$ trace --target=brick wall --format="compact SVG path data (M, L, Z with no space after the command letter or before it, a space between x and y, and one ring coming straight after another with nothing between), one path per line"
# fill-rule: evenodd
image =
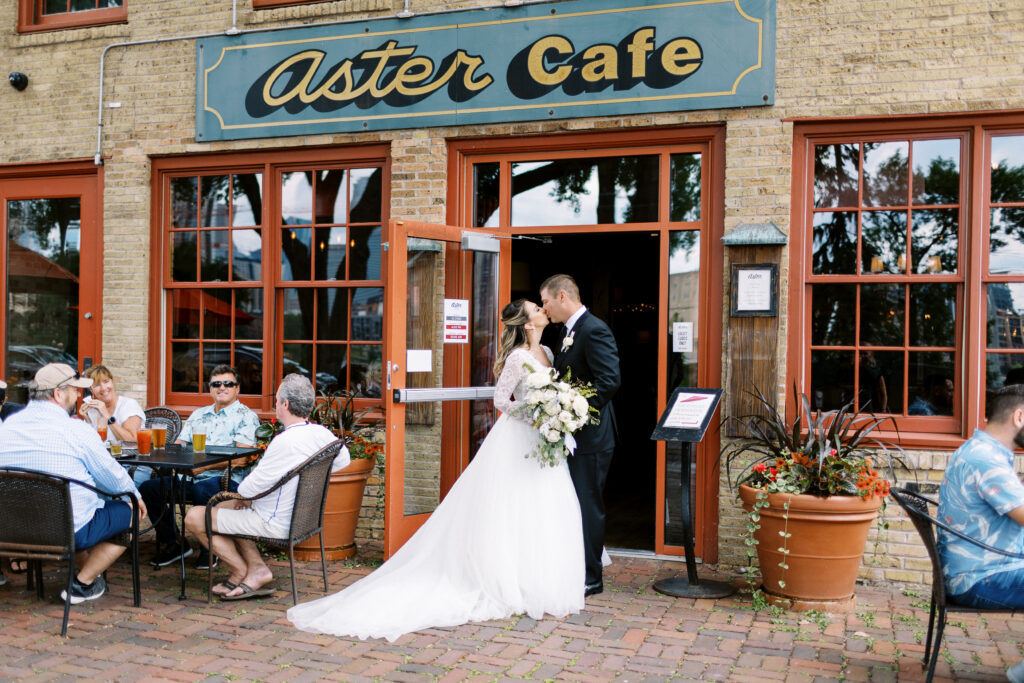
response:
M789 232L793 117L866 116L1024 108L1024 5L1015 0L832 0L794 0L777 3L776 104L768 108L654 114L344 135L324 135L202 144L194 142L194 41L112 48L106 56L102 149L105 156L103 210L104 249L104 361L117 372L122 392L145 400L147 361L151 156L257 149L278 149L385 141L392 151L391 216L437 222L447 218L447 139L463 136L493 136L719 123L726 127L724 222L726 232L741 222L772 222ZM95 153L100 54L111 43L225 31L231 24L230 0L151 0L130 3L128 24L23 35L17 34L17 2L0 3L0 52L7 67L30 75L26 91L0 90L0 114L4 123L0 164L91 158ZM353 0L253 11L248 0L239 0L237 25L241 30L391 15L402 3L379 0ZM893 523L882 567L866 567L866 575L918 580L923 570L909 530ZM721 559L726 565L736 559L729 542L737 524L731 494L721 495ZM921 477L939 476L945 455L920 454ZM480 3L411 1L414 13ZM788 335L786 297L780 305L780 340ZM788 290L788 256L783 252L780 286ZM777 349L780 372L785 371L785 345ZM374 507L377 493L371 481L367 506ZM379 535L380 525L374 522L366 533Z

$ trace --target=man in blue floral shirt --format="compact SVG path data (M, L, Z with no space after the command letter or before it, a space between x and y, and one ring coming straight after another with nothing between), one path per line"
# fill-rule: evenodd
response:
M988 422L984 430L979 430L955 452L947 468L940 490L938 515L940 519L964 534L994 547L1016 553L1024 553L1024 488L1014 470L1014 448L1024 448L1024 385L1014 384L995 390L988 399ZM984 550L939 529L938 543L944 566L948 589L958 603L983 607L1024 609L1024 561ZM1024 661L1007 671L1010 681L1024 681Z
M183 426L176 443L191 443L193 430L198 426L204 427L207 435L206 444L216 446L232 445L251 446L256 444L255 431L259 424L257 415L238 400L240 386L237 372L231 366L217 365L211 372L209 385L214 404L195 410ZM151 518L156 520L157 553L150 563L158 568L179 561L182 555L181 547L172 518L169 498L171 489L169 476L147 480L138 487L147 506L151 511ZM195 479L185 484L186 499L197 505L205 505L211 497L219 491L220 470L211 470L197 474ZM233 468L229 490L235 490L249 468ZM211 558L202 548L196 563L196 569L207 569ZM193 550L186 544L184 556L189 557Z

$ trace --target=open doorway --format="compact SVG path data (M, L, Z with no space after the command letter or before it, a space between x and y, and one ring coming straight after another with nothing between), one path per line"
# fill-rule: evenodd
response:
M613 400L619 432L619 441L609 474L605 495L607 513L606 542L607 547L655 551L656 466L656 443L649 438L657 422L658 353L659 235L646 232L591 233L553 234L540 241L516 238L512 244L511 269L511 295L513 300L522 296L539 303L539 286L547 276L561 272L573 275L580 288L582 301L593 314L608 323L618 343L622 384ZM554 349L558 326L551 326L542 341Z

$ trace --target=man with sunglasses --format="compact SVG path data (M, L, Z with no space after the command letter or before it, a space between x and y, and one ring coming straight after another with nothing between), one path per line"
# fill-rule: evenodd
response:
M0 425L0 467L19 467L77 479L110 494L129 492L138 494L130 476L107 452L95 429L82 421L70 417L76 410L81 388L91 387L93 380L81 377L75 369L64 363L51 363L39 369L29 387L30 404ZM128 529L131 523L131 507L124 500L105 498L84 487L72 485L70 489L74 529L75 549L85 556L75 560L77 572L71 586L70 603L76 604L103 596L106 585L102 574L126 549L108 540ZM140 517L146 517L146 507L140 504Z
M238 400L240 389L238 374L232 366L218 365L211 370L209 386L213 404L195 410L183 426L176 443L191 443L193 430L199 425L206 429L206 445L219 446L233 445L250 447L256 444L255 432L259 422L257 415ZM172 519L170 495L170 477L160 477L145 482L138 487L147 506L152 511L152 519L156 520L157 553L149 564L160 567L177 562L182 556L181 545ZM196 505L206 505L209 499L220 490L220 478L222 473L220 469L201 472L185 484L186 499ZM228 490L236 490L239 483L248 472L250 468L233 468ZM196 564L196 569L208 569L211 559L207 551L201 548ZM189 558L193 551L186 542L184 556Z

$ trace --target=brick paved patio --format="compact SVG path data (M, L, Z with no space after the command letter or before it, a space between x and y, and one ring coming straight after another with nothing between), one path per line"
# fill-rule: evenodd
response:
M651 582L686 571L681 563L618 556L606 575L606 593L588 599L586 612L566 619L537 621L524 617L410 634L396 642L352 640L298 633L283 619L291 603L286 560L272 563L280 579L273 599L206 605L205 574L189 570L189 600L179 603L176 571L143 569L143 608L132 608L128 564L121 560L110 573L110 591L96 602L72 607L68 639L59 638L62 609L58 574L47 577L48 601L38 601L19 575L0 588L0 679L180 680L490 681L559 679L589 681L660 681L673 679L823 681L923 681L919 663L927 620L927 590L900 585L889 589L859 586L857 609L846 614L753 612L749 594L721 600L673 599L652 591ZM1004 680L1003 669L1021 658L1024 620L991 614L980 618L954 616L938 666L937 679ZM373 569L370 562L333 562L329 574L333 590L349 584ZM300 600L319 596L319 564L300 566Z

